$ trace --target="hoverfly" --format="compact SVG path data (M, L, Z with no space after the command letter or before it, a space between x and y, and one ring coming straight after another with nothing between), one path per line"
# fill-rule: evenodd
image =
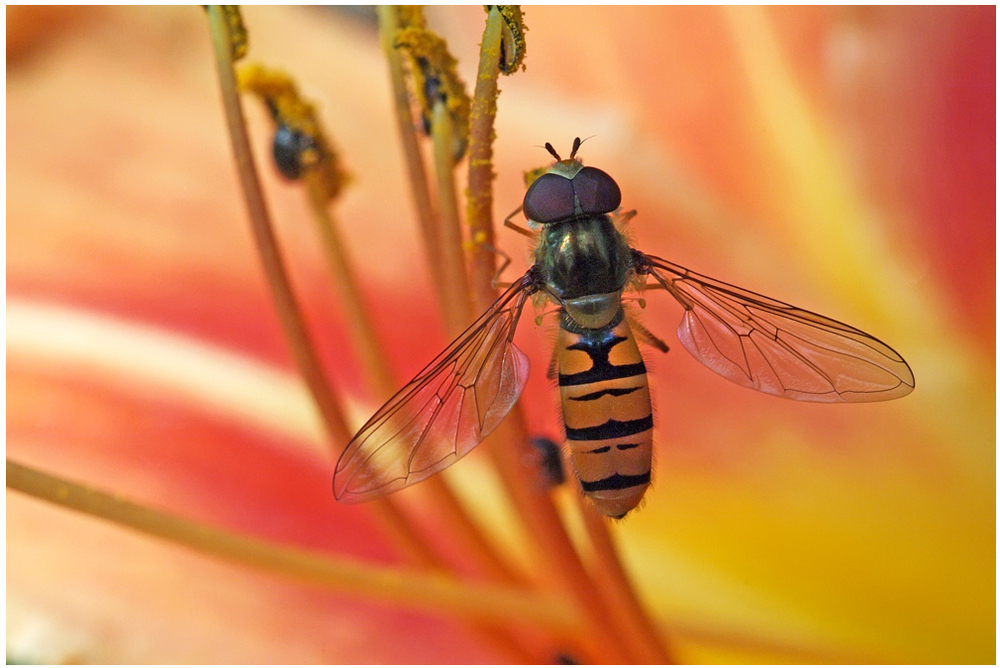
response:
M697 273L629 246L611 217L621 204L620 188L610 175L575 158L581 142L577 137L569 158L563 161L549 143L545 145L557 162L527 188L522 209L531 226L539 231L533 264L486 312L372 416L346 447L336 466L333 485L337 500L357 503L396 491L442 470L464 456L498 426L516 402L527 380L528 360L512 341L527 299L539 292L560 307L556 362L565 430L574 469L583 492L603 514L619 519L639 504L651 480L653 422L646 369L621 299L623 291L642 289L650 279L685 307L677 336L687 351L711 370L747 388L803 402L869 402L898 398L914 390L914 377L908 365L891 347L854 327Z

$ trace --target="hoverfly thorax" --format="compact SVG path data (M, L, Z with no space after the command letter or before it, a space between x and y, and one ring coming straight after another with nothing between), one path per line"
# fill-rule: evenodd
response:
M587 215L563 222L546 224L540 231L535 258L547 286L571 313L576 302L582 299L605 295L619 295L628 279L630 267L628 246L607 215ZM605 322L616 314L617 300L608 300L608 307L613 309L606 314ZM580 321L581 326L603 326L604 322L596 325Z

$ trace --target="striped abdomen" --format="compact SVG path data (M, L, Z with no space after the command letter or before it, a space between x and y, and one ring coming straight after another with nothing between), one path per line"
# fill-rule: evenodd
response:
M557 343L559 381L566 434L571 450L571 457L584 492L601 512L611 517L620 518L637 506L650 483L652 451L652 415L646 370L627 319L622 318L617 325L595 330L568 331L564 320L560 327Z

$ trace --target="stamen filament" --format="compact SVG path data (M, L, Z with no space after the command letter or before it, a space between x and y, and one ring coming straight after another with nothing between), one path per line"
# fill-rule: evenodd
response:
M251 150L231 59L229 25L223 12L218 6L209 6L208 13L214 52L228 128L253 232L282 325L297 367L302 375L319 410L330 438L331 447L336 453L336 444L349 442L351 435L339 399L324 375L290 284L273 230ZM411 529L392 499L372 503L373 511L404 555L424 564L435 563L435 558L427 546Z
M498 11L494 8L489 12L481 46L480 60L470 115L469 167L467 211L467 222L471 229L470 238L476 240L477 248L473 250L471 261L471 280L476 310L486 310L496 298L496 291L491 282L496 273L495 254L490 250L494 245L494 227L492 213L492 183L494 176L492 168L492 147L498 90L497 81L499 74L500 43L503 20Z
M516 404L486 446L517 511L534 541L542 573L557 587L572 594L587 618L588 628L581 640L586 642L591 661L620 663L631 658L628 648L606 628L607 611L572 544L550 497L534 487L527 468L521 463L528 455L529 444L524 415ZM496 8L489 11L481 45L480 60L470 120L468 220L472 238L483 241L472 257L472 287L478 308L485 309L496 299L496 291L491 282L495 273L495 254L488 250L493 244L492 191L492 153L503 20ZM507 447L496 447L501 442Z
M660 664L675 663L657 630L639 602L625 572L610 532L606 518L599 514L581 494L575 495L589 540L593 549L591 570L594 575L593 579L612 614L612 619L619 634L626 639L629 646L637 656L637 663Z
M397 384L387 363L374 326L362 299L354 271L335 220L329 209L322 187L313 180L308 172L305 177L310 205L333 278L333 282L337 291L346 319L353 346L358 354L367 378L380 400L386 399L394 393Z
M385 361L386 357L379 346L374 327L365 308L341 238L327 204L323 188L317 187L306 175L310 203L316 220L338 292L345 310L353 343L358 351L369 383L381 401L387 399L395 392L398 385ZM424 488L442 521L448 524L457 535L457 542L469 551L484 573L503 582L513 583L523 581L510 566L503 561L499 553L471 520L443 478L436 477L424 482ZM396 533L403 537L418 540L407 519L395 507L385 510ZM441 567L440 559L425 559L423 554L413 554L425 566Z
M322 373L320 364L310 341L297 301L291 288L274 234L249 142L232 64L228 23L222 10L217 6L209 6L208 13L226 119L253 233L284 331L290 345L293 357L315 400L333 442L347 442L351 436L338 399Z
M276 302L299 368L322 414L333 444L347 443L351 437L338 399L323 373L289 283L272 228L250 148L231 60L227 27L217 7L209 7L209 16L227 119L254 231ZM319 224L331 265L339 270L341 291L346 303L354 303L348 308L351 325L366 326L367 319L343 249L335 232L326 207L327 198L322 183L309 179L310 202ZM390 497L373 501L370 506L388 536L408 559L426 568L443 569L445 564L413 528L395 499ZM476 555L497 554L489 549L482 536L463 512L453 513L448 516L461 531L466 543L479 544ZM496 643L512 645L502 629L480 629ZM440 479L431 483L438 499L450 497L451 493ZM383 380L374 381L378 390L395 385L385 368ZM495 558L487 562L487 570L510 572ZM457 503L444 504L447 509L462 509ZM376 360L379 356L376 349L369 352ZM365 366L371 371L378 368Z
M459 321L457 328L448 332L450 336L457 336L474 318L470 296L455 182L454 155L454 130L450 112L442 100L437 100L432 111L431 135L434 149L434 159L438 198L440 245L442 253L442 270L447 296Z
M578 633L580 621L572 606L559 597L494 585L462 582L442 573L427 573L371 565L316 552L294 548L220 529L138 504L108 493L50 475L8 459L6 465L7 487L40 499L216 556L246 565L277 573L340 592L447 615L475 624L535 626L557 635Z
M461 331L463 324L454 312L448 294L442 267L441 250L438 245L437 220L432 202L427 175L413 120L410 96L406 86L406 79L400 54L394 45L395 34L400 28L398 8L394 6L378 6L380 41L388 64L393 96L395 115L410 182L410 188L417 211L420 229L433 283L448 331Z
M440 220L432 210L428 182L413 121L410 98L399 52L394 45L400 22L397 7L383 6L378 8L381 41L389 65L394 94L397 121L399 126L424 239L447 330L450 335L457 335L474 319L470 296L454 178L454 132L451 115L442 100L433 109L431 135L433 139ZM440 514L442 522L451 526L484 573L505 582L521 582L523 577L490 545L489 540L470 518L442 477L432 477L423 483L426 492Z

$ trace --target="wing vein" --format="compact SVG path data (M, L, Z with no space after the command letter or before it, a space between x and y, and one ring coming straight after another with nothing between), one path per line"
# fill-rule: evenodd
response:
M686 309L686 314L678 328L678 335L687 351L715 372L737 383L763 392L797 400L833 402L880 401L905 395L915 387L912 372L901 355L883 342L849 325L697 273L670 262L632 249L632 267L639 276L651 276Z

